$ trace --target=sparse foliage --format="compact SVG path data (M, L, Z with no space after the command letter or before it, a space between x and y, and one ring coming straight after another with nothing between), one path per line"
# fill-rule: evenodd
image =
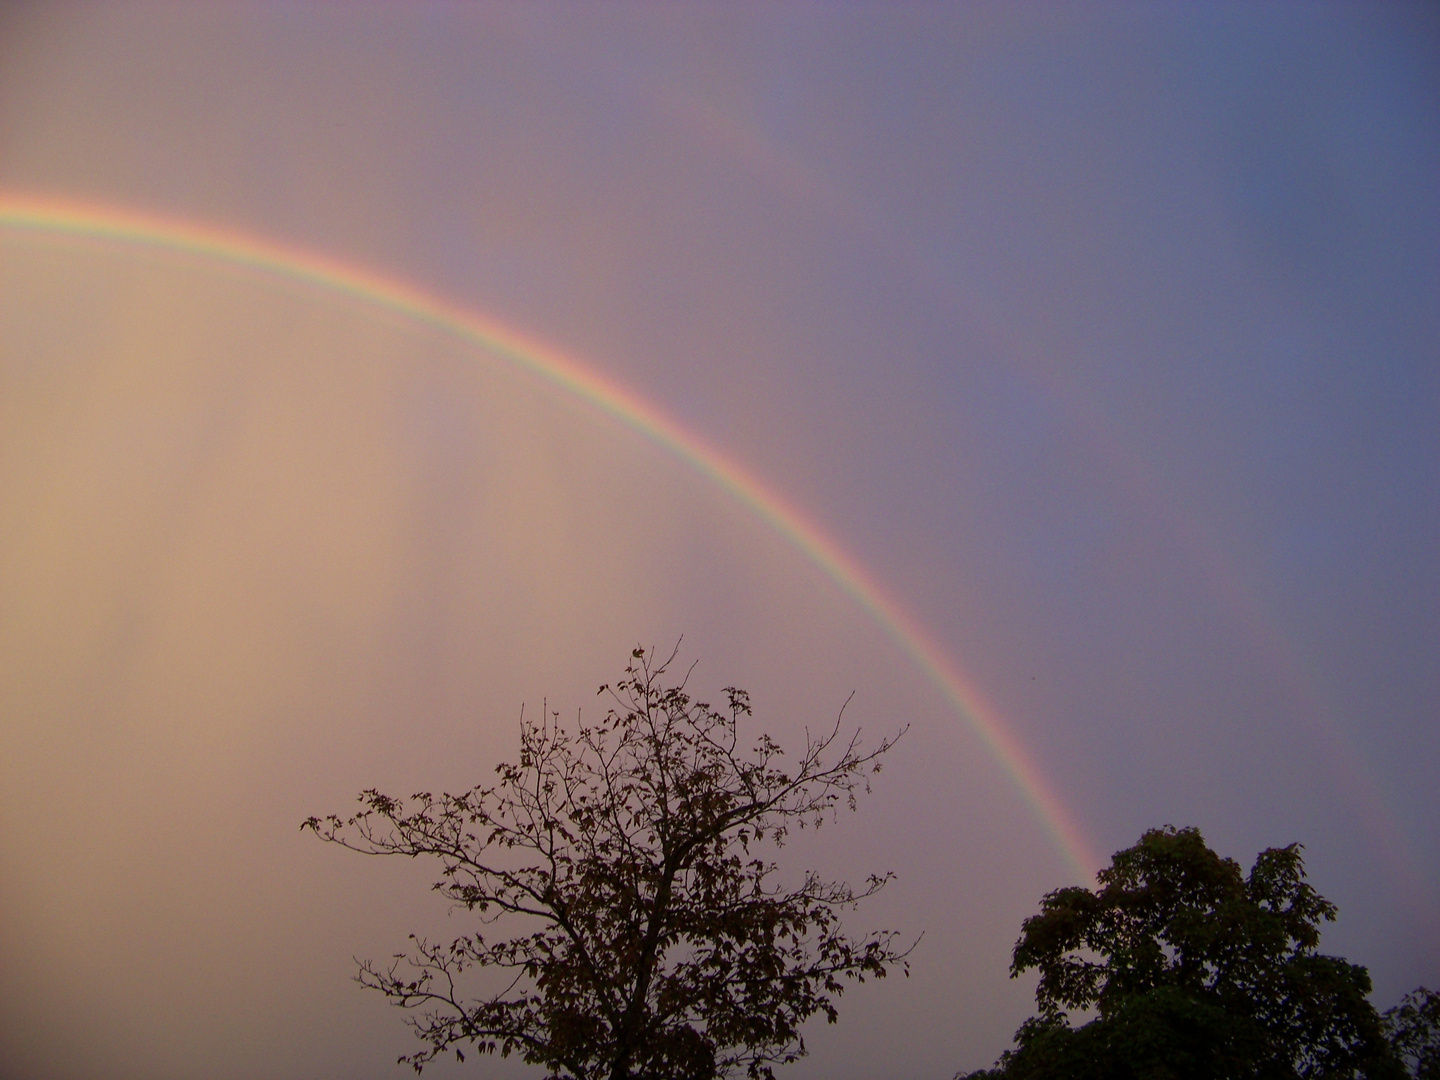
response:
M1422 986L1406 995L1399 1004L1382 1014L1388 1040L1412 1076L1419 1080L1440 1080L1440 994Z
M855 801L894 739L863 750L858 735L842 736L840 717L786 768L781 748L763 731L747 744L742 728L752 709L746 692L728 687L723 710L690 698L683 680L667 682L668 661L636 648L620 683L600 688L612 705L602 720L568 730L554 713L522 722L519 762L498 767L498 783L456 795L419 793L406 802L368 789L355 816L312 818L303 824L323 839L366 854L435 857L442 868L435 889L476 915L480 929L443 944L412 937L413 950L384 965L362 963L358 980L407 1010L425 1048L400 1059L417 1070L446 1051L515 1054L566 1080L703 1080L743 1069L751 1078L772 1077L771 1066L805 1054L799 1026L816 1013L833 1022L845 980L882 976L907 960L892 931L852 939L841 930L840 913L883 888L890 875L872 876L859 890L807 873L797 885L783 886L769 857L793 828L815 827ZM474 999L466 993L467 971L494 968L508 975L504 990ZM504 922L505 935L492 935L489 926Z

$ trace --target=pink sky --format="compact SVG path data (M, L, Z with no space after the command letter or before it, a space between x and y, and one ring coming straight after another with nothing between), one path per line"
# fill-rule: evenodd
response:
M1440 728L1440 427L1440 129L1434 116L1440 24L1421 6L1239 9L860 7L318 7L243 5L14 8L0 16L0 190L201 223L366 269L560 349L743 472L854 564L839 579L748 499L627 422L517 363L373 301L217 258L0 226L0 1053L26 1077L393 1077L409 1039L398 1015L351 984L352 956L386 956L413 930L455 928L422 869L344 857L297 831L305 815L345 808L357 790L470 785L513 750L520 705L588 709L636 642L683 645L704 688L749 687L765 727L788 739L840 708L874 733L912 725L862 812L787 852L787 865L855 878L892 868L898 882L853 922L926 933L910 979L852 991L791 1077L942 1077L992 1061L1030 1007L1030 984L1006 979L1009 947L1043 892L1076 879L1051 826L1062 817L1101 854L1131 844L1147 826L1196 824L1225 855L1302 840L1315 885L1342 910L1323 947L1371 967L1381 1008L1440 970ZM846 579L872 582L1034 770L1029 794L1010 762Z

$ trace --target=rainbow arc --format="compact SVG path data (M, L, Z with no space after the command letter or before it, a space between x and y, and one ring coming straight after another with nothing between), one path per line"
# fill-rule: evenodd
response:
M838 542L781 495L696 434L681 427L653 403L586 364L518 330L416 286L319 253L234 230L99 204L0 191L0 228L37 234L72 236L212 260L357 300L436 329L459 341L502 358L638 432L747 507L848 595L923 672L1006 772L1077 878L1088 883L1100 865L1078 824L1035 763L976 685L877 579L848 554Z

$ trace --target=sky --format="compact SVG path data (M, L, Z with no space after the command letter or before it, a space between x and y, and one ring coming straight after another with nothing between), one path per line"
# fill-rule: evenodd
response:
M1009 948L1045 891L1081 882L1151 826L1192 825L1246 868L1261 848L1303 842L1311 882L1340 908L1320 947L1369 967L1379 1008L1440 977L1440 196L1440 16L1428 4L303 5L9 5L0 12L0 1040L7 1078L394 1078L412 1041L397 1011L353 985L354 962L468 925L429 891L431 868L354 857L298 832L305 816L348 809L357 791L465 788L516 751L521 704L592 717L635 644L680 649L703 696L748 687L760 729L792 743L841 709L872 738L910 727L858 812L781 853L786 871L897 878L846 925L922 934L909 977L851 989L789 1077L943 1079L994 1060L1032 1006L1033 978L1008 979ZM520 1064L472 1060L434 1075L538 1076Z

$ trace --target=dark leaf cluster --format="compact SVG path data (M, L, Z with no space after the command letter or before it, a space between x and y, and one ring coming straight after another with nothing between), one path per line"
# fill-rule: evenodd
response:
M1419 1080L1440 1080L1440 993L1421 986L1409 994L1396 1006L1386 1011L1382 1018L1390 1044L1411 1075Z
M1321 923L1334 920L1336 908L1306 883L1300 845L1263 850L1247 876L1236 862L1209 850L1197 828L1150 830L1098 875L1098 889L1064 888L1044 896L1040 913L1026 920L1013 953L1012 977L1038 969L1038 1015L1024 1024L994 1070L970 1077L1181 1080L1307 1080L1399 1077L1404 1075L1368 995L1372 986L1365 968L1317 952ZM1093 1020L1072 1027L1070 1012L1092 1012Z

